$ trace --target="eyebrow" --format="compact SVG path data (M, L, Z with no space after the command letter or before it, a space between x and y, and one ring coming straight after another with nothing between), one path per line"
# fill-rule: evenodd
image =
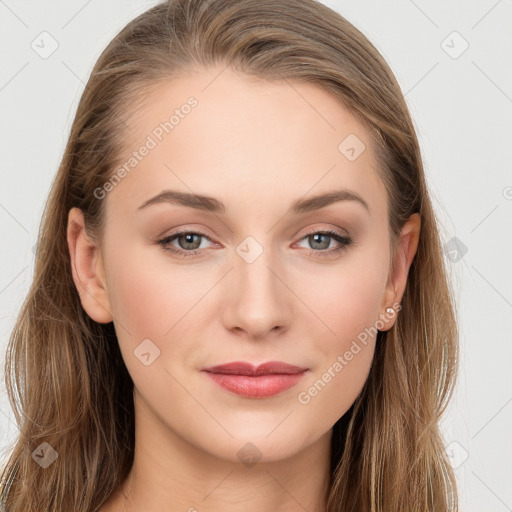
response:
M216 213L225 213L225 205L219 200L213 197L170 190L164 190L163 192L145 201L137 210L141 210L151 205L161 203L169 203L205 211ZM360 204L370 213L370 209L367 203L360 195L353 191L345 189L341 189L326 193L321 194L305 199L301 199L294 201L287 212L295 215L315 211L321 209L337 202L346 201L353 201Z

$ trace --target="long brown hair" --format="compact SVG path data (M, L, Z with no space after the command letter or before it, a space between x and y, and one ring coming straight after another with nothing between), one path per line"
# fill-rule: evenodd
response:
M390 68L369 40L342 16L315 0L170 0L152 7L132 21L114 38L99 57L83 93L41 223L33 282L8 343L5 371L7 391L20 431L2 474L0 492L7 512L72 510L76 512L97 511L130 472L134 451L133 383L121 357L113 324L97 324L85 313L72 278L66 233L68 211L75 206L84 212L88 233L96 237L102 233L103 204L93 193L106 182L118 164L125 135L123 122L144 88L194 69L219 64L268 80L289 79L313 83L332 94L368 128L387 194L392 248L407 217L418 211L421 217L421 233L396 322L389 331L379 332L373 362L367 381L350 410L334 425L327 512L444 512L458 510L455 476L446 456L438 422L452 394L458 362L458 334L454 302L440 242L439 229L426 184L418 140L404 98ZM33 451L50 452L51 446L58 458L43 470Z

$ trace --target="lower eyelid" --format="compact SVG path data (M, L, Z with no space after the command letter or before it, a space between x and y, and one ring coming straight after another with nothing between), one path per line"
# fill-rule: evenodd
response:
M327 254L335 252L338 250L346 248L353 242L351 237L341 233L318 230L303 235L297 242L301 242L309 237L317 234L321 234L330 238L338 244L338 246L330 249L317 250L310 248L304 248L312 253L323 254L321 253ZM174 252L191 255L198 253L208 248L187 250L174 246L171 243L181 236L189 234L194 234L199 236L218 246L219 244L215 242L207 235L203 233L194 231L183 231L168 235L157 242L160 245L165 249ZM172 248L167 248L166 246L170 246ZM335 238L339 236L339 240Z

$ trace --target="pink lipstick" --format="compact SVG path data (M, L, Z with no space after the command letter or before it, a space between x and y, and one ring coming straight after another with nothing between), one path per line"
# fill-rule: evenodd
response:
M223 388L238 395L250 398L264 398L276 395L296 385L308 370L308 368L303 368L285 363L272 361L260 365L256 367L247 362L235 362L204 368L203 371L216 383Z

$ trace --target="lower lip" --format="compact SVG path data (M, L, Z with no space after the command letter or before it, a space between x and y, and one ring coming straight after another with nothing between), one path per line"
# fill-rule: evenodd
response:
M295 374L271 374L256 376L236 375L205 372L213 381L225 389L241 396L252 398L264 398L276 395L296 385L308 370L302 372Z

